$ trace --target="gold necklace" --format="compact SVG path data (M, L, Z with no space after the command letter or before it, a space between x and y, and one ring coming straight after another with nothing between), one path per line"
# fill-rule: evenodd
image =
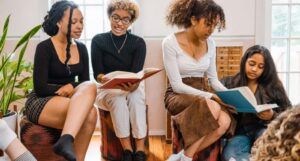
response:
M190 49L192 53L191 53L193 58L195 58L196 54L196 52L193 48L192 46L192 42L190 41L188 37L187 36L187 40L188 46Z
M110 36L114 46L116 49L119 55L126 42L127 38L127 32L125 38L125 39L122 44L120 48L118 49L114 41L112 36L112 32L110 32Z
M201 49L199 49L201 44L202 43L204 42L200 42L199 46L195 46L194 44L195 47L193 49L193 45L191 44L193 44L192 41L189 40L187 33L184 35L186 35L187 43L188 41L188 46L190 49L192 53L192 57L195 58L196 58L196 54L200 52L199 50Z

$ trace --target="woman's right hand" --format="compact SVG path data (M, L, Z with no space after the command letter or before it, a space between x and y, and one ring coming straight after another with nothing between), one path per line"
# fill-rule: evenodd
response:
M132 83L128 82L130 83L122 83L122 84L117 86L117 88L128 92L132 92L136 90L138 88L139 84L140 83Z
M110 79L104 76L106 75L103 74L99 74L97 77L97 81L103 84L109 81Z
M65 85L60 88L55 92L58 96L69 97L73 95L74 89L73 85L71 84L67 84Z
M215 101L221 105L225 107L226 107L227 110L232 113L237 114L237 112L236 108L223 102L216 94L213 94L211 98L211 99Z

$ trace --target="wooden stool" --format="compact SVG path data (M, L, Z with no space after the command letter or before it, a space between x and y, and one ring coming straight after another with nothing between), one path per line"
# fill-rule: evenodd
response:
M193 161L219 161L221 157L220 154L220 143L218 140L217 142L213 144L205 149L196 153L193 157ZM172 118L172 145L173 153L177 153L181 151L183 148L184 144L180 141L182 137L181 133L179 131L178 127L177 127Z
M65 159L64 158L57 155L56 155L52 149L53 144L58 140L61 134L61 130L51 128L35 124L29 121L24 117L21 121L20 124L20 129L21 141L31 153L35 156L38 161L65 161Z
M116 135L114 131L113 125L110 113L111 112L103 110L99 108L97 109L99 109L101 128L101 142L100 149L102 158L106 160L113 161L120 161L123 153L123 149L119 139ZM130 137L133 149L135 149L135 146L134 139L131 134L131 136ZM145 143L146 147L146 153L149 146L148 138L147 136L146 139ZM148 120L147 123L148 125ZM147 135L148 136L148 132Z

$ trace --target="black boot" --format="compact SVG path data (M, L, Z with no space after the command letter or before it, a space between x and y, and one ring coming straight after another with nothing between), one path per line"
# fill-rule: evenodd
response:
M127 149L126 148L123 152L122 158L121 161L133 161L133 152Z
M134 161L146 161L147 157L144 151L137 151L134 156Z

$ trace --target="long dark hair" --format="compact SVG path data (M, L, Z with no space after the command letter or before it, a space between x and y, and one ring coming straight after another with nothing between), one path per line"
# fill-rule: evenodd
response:
M267 95L273 100L280 106L290 106L291 104L290 100L288 98L284 88L277 74L277 72L276 67L270 52L266 47L260 45L256 45L247 49L241 60L240 67L240 73L236 76L240 78L239 79L238 86L247 86L248 84L248 78L246 74L246 70L245 68L247 59L251 57L255 54L259 54L263 56L264 58L264 69L262 74L258 79L258 84L262 86Z
M78 5L71 1L61 0L63 1L59 1L53 4L50 10L46 16L44 17L44 21L42 25L43 29L49 36L53 36L57 34L59 29L57 25L57 21L58 22L63 18L64 14L65 11L70 8L70 15L68 25L68 30L66 36L67 39L66 56L65 64L67 69L68 69L70 75L70 69L68 65L68 62L70 58L70 47L72 42L71 41L71 30L72 20L73 10L76 8L78 8Z

